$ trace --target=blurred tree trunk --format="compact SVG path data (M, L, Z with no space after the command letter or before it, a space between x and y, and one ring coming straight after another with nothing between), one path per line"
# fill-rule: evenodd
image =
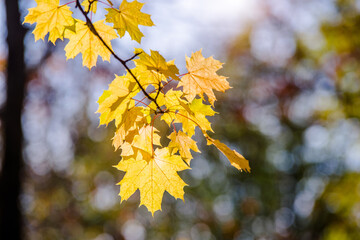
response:
M24 97L25 80L26 76L25 72L24 55L24 43L25 29L21 26L18 1L14 0L5 0L6 10L7 29L8 33L7 40L8 49L7 72L7 99L3 116L4 130L4 154L2 166L2 172L0 178L0 239L9 240L13 240L22 239L23 232L22 229L23 223L19 197L21 189L23 161L22 156L22 143L23 135L21 123L21 115Z

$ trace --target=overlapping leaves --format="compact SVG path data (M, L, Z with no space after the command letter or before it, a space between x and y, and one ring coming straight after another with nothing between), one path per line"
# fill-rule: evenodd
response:
M115 79L103 93L99 100L100 124L108 124L110 120L115 120L116 130L112 145L122 150L122 159L117 166L118 169L126 172L125 176L120 183L120 195L124 201L139 189L140 193L141 204L145 205L153 213L161 208L161 200L165 190L177 198L183 199L183 189L186 185L176 172L188 169L193 157L191 151L200 152L196 143L192 138L195 133L195 129L199 128L210 145L217 147L229 160L231 164L239 170L250 171L249 163L241 154L229 148L224 144L208 136L207 132L212 130L211 125L207 117L215 115L215 113L210 104L206 104L203 93L218 90L216 83L220 79L224 85L229 86L225 78L216 74L218 67L214 67L214 59L202 57L201 50L195 53L187 61L195 63L187 67L189 72L182 77L179 77L177 68L172 61L168 62L156 51L151 51L150 55L143 51L135 62L136 67L132 70L141 84L153 90L150 95L154 101L139 98L135 93L140 92L133 79L129 74ZM186 84L192 85L197 84L188 80L188 75L196 75L196 79L207 79L215 84L203 84L201 90L192 97L177 87ZM167 147L161 145L160 136L154 125L154 119L159 118L169 125L173 132L167 137L171 140ZM171 82L175 83L170 90L162 91L163 87ZM128 87L131 81L136 91ZM216 100L215 95L212 96L211 104ZM127 97L132 92L132 98ZM217 76L212 80L210 76ZM139 48L134 51L139 53ZM204 58L204 62L198 61Z
M132 2L122 1L119 9L114 8L112 2L108 0L107 6L112 6L108 10L106 17L106 22L114 25L113 27L105 24L105 19L97 22L93 24L97 33L102 37L107 47L98 38L91 27L88 22L73 18L69 5L77 1L71 1L65 4L60 4L60 0L36 0L37 6L29 9L29 14L24 18L24 23L36 24L35 28L33 32L36 41L40 39L44 39L47 34L49 34L48 40L55 44L57 39L63 40L65 38L70 40L65 49L67 59L76 57L80 53L82 53L83 65L90 69L96 65L98 56L101 56L104 61L109 61L113 50L110 41L118 37L116 30L122 38L127 30L133 40L140 42L143 35L138 27L139 25L150 26L154 25L149 15L140 11L145 3L140 3L135 0ZM104 1L92 0L84 0L80 2L85 12L97 13L98 3L104 3Z
M120 182L120 195L123 202L139 189L141 205L145 205L152 214L161 208L161 203L165 190L176 198L184 199L184 188L187 184L179 177L178 172L189 169L193 157L191 152L200 152L196 143L192 138L195 133L196 127L200 129L209 145L214 145L227 157L232 165L241 171L250 171L249 163L241 154L229 148L223 143L208 136L208 132L212 130L208 117L212 116L216 113L212 108L216 100L214 90L223 92L231 87L224 76L217 75L217 71L222 68L222 63L212 58L205 58L200 51L193 53L191 57L186 57L186 64L188 72L180 75L174 61L167 61L159 52L151 50L150 55L141 49L135 49L134 56L126 61L120 60L121 64L127 67L126 75L116 77L98 100L99 105L100 123L107 125L114 121L116 129L113 139L115 150L121 149L121 160L116 168L127 173ZM112 49L111 41L119 36L123 37L126 31L130 37L140 43L143 36L138 25L149 26L154 26L149 15L140 11L144 4L135 0L131 2L123 0L117 9L111 1L107 0L106 19L92 23L88 15L97 14L99 5L105 1L89 0L75 1L76 5L81 11L85 17L85 21L73 18L68 4L60 5L59 0L36 0L37 6L28 10L30 11L23 22L37 24L33 32L36 40L43 39L49 33L49 41L55 43L57 39L70 39L65 48L67 58L73 58L81 53L84 66L90 69L96 65L98 56L109 62L112 54L119 60ZM165 122L169 128L171 133L167 137L170 141L167 146L163 146L161 136L156 126L160 121ZM131 69L126 65L132 59L136 66Z

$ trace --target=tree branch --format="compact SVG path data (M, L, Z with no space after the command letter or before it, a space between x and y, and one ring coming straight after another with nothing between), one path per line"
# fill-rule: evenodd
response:
M85 12L80 3L80 0L76 0L76 6L81 12L86 19L86 23L90 30L94 35L98 37L98 38L102 43L110 52L124 67L133 78L136 82L141 90L144 94L150 101L154 102L160 112L163 113L163 111L158 104L155 99L150 96L145 90L144 88L128 66L127 67L127 62L130 61L140 54L141 53L136 53L133 57L126 60L124 60L117 55L103 39L99 34L95 28L89 17L87 12Z

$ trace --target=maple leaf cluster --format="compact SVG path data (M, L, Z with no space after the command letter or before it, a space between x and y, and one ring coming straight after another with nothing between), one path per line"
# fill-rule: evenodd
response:
M34 8L29 9L29 14L24 18L24 23L37 24L33 32L36 41L44 38L49 33L48 40L55 44L57 39L70 39L65 49L67 59L73 58L82 52L83 65L90 69L96 65L98 56L101 56L104 61L110 61L111 53L103 43L96 35L87 22L72 17L72 12L68 4L72 3L75 1L60 5L60 0L35 0L38 5ZM113 7L113 3L109 0L107 0L109 8L104 8L108 12L105 19L95 22L93 25L96 31L110 48L112 48L110 41L118 37L117 32L122 38L127 30L132 39L140 43L143 36L139 29L138 25L150 26L154 26L149 14L140 12L144 4L137 1L129 2L123 0L118 9ZM96 13L98 0L83 0L81 5L86 13ZM112 28L104 22L115 25Z
M141 205L145 205L152 214L161 208L161 203L165 190L176 198L184 199L184 188L187 184L179 177L178 172L189 169L193 157L191 151L200 152L196 142L192 138L195 133L195 129L199 128L207 141L208 145L214 145L227 157L232 165L242 171L250 171L249 163L243 156L207 134L208 131L213 132L211 125L207 117L212 116L216 113L212 108L216 99L214 90L223 92L231 87L225 77L218 75L217 71L222 68L222 63L210 57L205 59L200 50L186 58L187 73L181 75L173 60L168 62L159 52L151 50L150 55L141 49L135 49L134 56L128 60L124 60L117 56L111 47L111 40L124 36L127 31L132 39L140 43L143 36L138 25L149 26L154 25L149 15L140 11L144 4L135 0L131 2L123 0L117 9L110 0L106 2L94 0L75 1L76 7L80 9L86 21L73 18L69 5L75 2L61 5L59 0L36 0L37 7L29 9L29 14L25 18L24 23L36 24L34 31L35 40L42 39L49 33L48 40L54 43L58 39L69 39L65 49L67 59L72 58L81 53L84 66L90 69L96 65L98 55L109 62L112 54L125 68L127 73L122 76L116 76L98 100L100 117L100 125L114 122L116 129L112 142L116 150L121 149L121 159L116 168L127 173L119 183L121 200L126 200L139 189ZM155 123L156 118L166 123L171 132L168 137L170 141L166 147L161 144L161 138ZM97 13L98 3L107 4L105 19L92 23L88 15ZM127 65L127 61L134 61L135 67L130 69Z

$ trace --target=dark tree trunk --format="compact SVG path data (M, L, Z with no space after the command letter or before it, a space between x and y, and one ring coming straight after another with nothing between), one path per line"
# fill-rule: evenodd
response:
M22 143L23 135L21 123L21 114L23 105L26 73L25 75L24 52L24 40L25 30L22 26L20 20L19 6L17 0L5 0L6 8L6 15L8 35L7 38L8 49L7 72L7 99L3 116L4 130L4 153L2 167L2 172L0 178L0 239L7 240L13 240L22 239L23 232L22 229L23 223L19 197L21 189L23 161L22 156Z

